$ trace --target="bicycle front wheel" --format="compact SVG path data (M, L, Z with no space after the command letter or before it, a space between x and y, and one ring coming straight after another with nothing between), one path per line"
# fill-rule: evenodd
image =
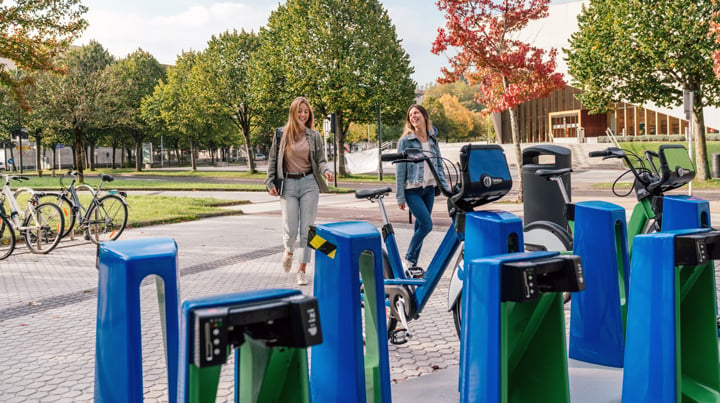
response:
M4 259L11 255L14 250L16 243L15 232L7 218L4 215L0 214L0 260Z
M128 211L127 206L121 197L113 194L109 194L99 199L99 201L90 207L86 216L86 220L87 226L86 230L88 239L94 243L99 244L106 241L111 241L117 239L122 233L127 223L128 215Z
M45 193L40 199L41 202L47 202L55 204L59 207L63 215L64 221L64 227L60 238L65 238L73 229L76 220L75 213L76 209L73 208L74 204L66 195L55 193Z
M64 226L64 221L63 214L59 207L55 204L46 202L38 205L33 212L29 212L24 220L22 233L24 234L25 242L32 253L46 254L53 250L59 243Z

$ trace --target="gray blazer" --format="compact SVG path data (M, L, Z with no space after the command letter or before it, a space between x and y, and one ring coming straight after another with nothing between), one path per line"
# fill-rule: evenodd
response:
M308 140L310 150L309 155L314 177L321 193L328 193L329 189L325 181L324 175L329 172L332 172L327 163L321 135L317 131L306 128L305 133ZM278 153L279 148L284 150L285 145L284 136L278 145L277 136L273 133L273 139L268 158L268 168L265 183L269 190L276 186L274 186L273 180L279 177L283 178L285 174L283 168L283 163L284 153Z

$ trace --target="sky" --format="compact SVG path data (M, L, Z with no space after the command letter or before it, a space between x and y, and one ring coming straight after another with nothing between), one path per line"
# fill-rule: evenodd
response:
M122 58L140 48L151 53L163 64L174 64L177 56L184 50L203 51L211 36L233 29L257 32L280 2L267 0L83 0L89 10L86 16L90 26L76 44L81 45L95 39L117 58ZM431 0L387 0L382 2L394 24L398 35L415 71L412 77L418 85L424 85L435 81L448 59L444 56L433 55L430 50L438 28L444 24L443 15Z

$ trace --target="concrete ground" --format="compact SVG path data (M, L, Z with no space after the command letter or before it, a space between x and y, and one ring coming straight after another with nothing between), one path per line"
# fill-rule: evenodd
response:
M3 402L88 401L93 400L96 300L97 292L96 247L84 240L66 240L49 255L33 255L21 243L14 254L0 263L0 354L4 359L0 361L0 394ZM294 274L285 274L281 267L282 252L279 201L265 193L239 192L182 192L173 194L249 200L253 203L239 207L245 214L127 230L120 239L171 237L179 244L181 299L256 289L296 287ZM415 336L406 345L389 347L394 401L457 401L457 376L459 345L451 315L447 310L447 290L450 273L446 273L419 320L411 323ZM141 288L145 401L167 402L167 388L154 282L148 279ZM579 401L618 401L618 372L571 362L571 383ZM366 220L374 224L380 223L377 207L365 200L356 200L352 194L321 195L318 223L352 220ZM599 170L576 174L573 178L575 201L600 198L589 186L596 181L608 182L615 172ZM437 199L434 215L436 227L426 240L419 264L426 265L443 234L442 226L448 223L444 200ZM392 196L386 200L401 251L405 249L412 233L412 226L407 223L407 213L399 211ZM217 401L232 401L233 384L231 364L223 369ZM500 209L522 216L524 205L508 201L494 204L485 208ZM607 394L607 400L587 400L587 387L600 385ZM629 208L635 200L602 196L601 198ZM713 222L719 222L717 198L712 195L711 209ZM312 294L312 283L300 288L305 294Z

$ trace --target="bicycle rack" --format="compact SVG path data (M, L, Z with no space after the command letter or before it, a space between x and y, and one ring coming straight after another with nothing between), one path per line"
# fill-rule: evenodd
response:
M629 306L623 379L622 400L629 402L646 402L717 401L720 397L720 369L715 314L716 292L713 260L720 258L720 231L711 231L707 229L695 229L640 235L635 238L630 276L630 293L633 301Z
M627 290L630 263L627 247L627 229L625 209L612 203L600 201L575 202L575 219L574 254L582 256L585 276L587 284L585 291L572 295L569 343L569 357L578 360L607 366L622 367L625 348L625 331L628 295Z
M323 323L323 343L312 347L311 354L311 393L313 402L391 402L390 377L385 310L385 294L383 284L381 237L377 229L367 222L338 222L311 227L308 243L316 249L315 258L314 295L321 302L320 313ZM361 276L364 290L365 344L363 338L362 312L359 289Z
M98 246L97 263L99 283L98 290L94 393L96 401L127 402L139 402L143 400L143 375L142 366L140 302L139 288L144 278L150 275L156 275L157 296L160 307L162 333L165 349L169 390L169 401L176 402L174 386L177 382L178 323L179 277L177 267L177 245L172 238L156 238L154 239L130 240L104 243Z
M322 342L322 338L317 299L302 295L298 289L269 289L214 296L185 301L182 306L179 362L181 366L177 388L178 402L215 402L222 367L226 362L230 353L234 348L235 386L235 401L245 403L272 402L310 402L310 387L308 383L307 347Z
M527 252L501 255L492 258L476 259L467 263L463 292L463 320L461 340L461 367L459 384L460 402L569 402L570 398L562 292L582 290L584 286L583 269L578 256L560 255L556 252Z

